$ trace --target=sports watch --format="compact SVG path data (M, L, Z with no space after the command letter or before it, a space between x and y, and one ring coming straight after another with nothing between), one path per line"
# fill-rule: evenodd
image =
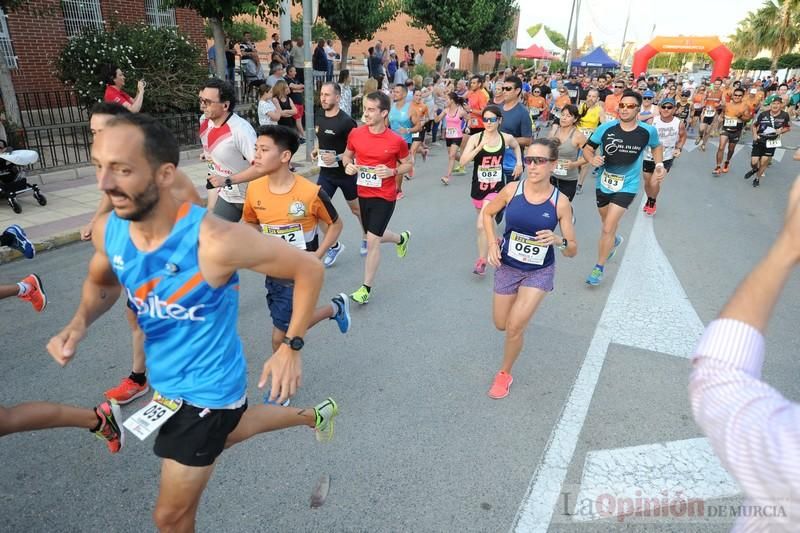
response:
M561 250L562 250L566 249L568 245L568 241L566 238L562 238L562 243L557 247Z
M300 351L304 346L304 341L302 337L296 336L291 338L285 337L283 338L282 342L290 347L293 351Z

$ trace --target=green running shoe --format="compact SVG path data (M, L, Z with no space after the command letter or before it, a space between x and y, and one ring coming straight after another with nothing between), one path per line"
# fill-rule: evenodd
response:
M624 237L621 235L616 235L613 247L609 254L606 261L610 261L615 255L619 246L624 242Z
M401 258L405 257L407 253L408 248L408 244L411 236L411 231L405 231L401 233L402 243L396 245L397 256Z
M339 413L338 406L332 398L328 398L314 408L315 418L315 435L318 442L328 442L332 440L334 435L334 419Z
M350 298L356 302L363 305L369 302L370 293L363 284L358 290L351 294L350 293Z

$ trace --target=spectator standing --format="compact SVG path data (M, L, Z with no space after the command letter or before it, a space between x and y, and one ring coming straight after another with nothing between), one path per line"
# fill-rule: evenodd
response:
M379 89L383 84L383 80L385 76L384 63L384 54L382 45L379 41L374 48L374 52L371 58L372 72L372 77L378 81Z
M228 40L225 52L226 70L226 80L233 84L234 84L235 80L235 71L236 55L235 44L232 40Z
M334 64L336 60L337 55L334 49L332 40L328 39L325 44L324 49L326 56L328 60L326 79L327 82L331 82L333 78Z
M302 38L298 38L295 44L292 45L289 51L290 63L297 68L297 78L301 83L305 83L304 76L304 63L305 59L304 52L304 42Z
M106 64L103 68L103 80L106 84L104 96L104 102L116 103L120 104L131 112L136 113L141 110L146 84L145 80L139 80L137 87L137 93L135 98L127 94L123 89L125 82L125 77L123 71L115 64Z
M270 67L270 74L267 80L267 84L268 84L274 88L278 81L283 80L285 76L285 72L284 68L282 64L277 62L273 62Z
M340 89L340 102L339 106L341 110L345 112L347 115L352 116L352 88L350 84L351 81L349 69L342 69L339 74L338 81Z
M406 62L402 61L399 66L395 74L394 79L394 85L404 85L409 78L408 70L408 66Z
M319 39L313 53L312 61L313 75L315 87L318 88L326 80L328 69L328 59L324 48L326 43L324 39Z
M298 82L296 78L296 67L289 67L286 75L284 79L288 83L290 91L289 95L296 108L297 112L294 117L296 124L296 128L300 136L300 142L305 143L305 133L302 121L304 112L304 85Z
M398 63L396 54L391 54L389 62L387 64L387 74L388 80L390 84L395 84L395 78L396 72L398 68Z
M207 50L207 58L208 62L209 74L212 77L216 75L216 64L217 66L216 58L216 51L215 44L213 41Z
M415 55L414 60L414 64L416 65L420 65L424 63L424 49L420 49Z
M277 125L278 121L281 117L280 111L276 107L273 99L274 97L271 86L269 84L265 84L259 87L258 118L260 126L271 125Z

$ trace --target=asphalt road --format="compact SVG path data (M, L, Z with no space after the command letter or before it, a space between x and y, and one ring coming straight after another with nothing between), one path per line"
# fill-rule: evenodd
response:
M414 232L407 258L400 260L388 245L369 305L353 309L352 332L342 336L333 322L320 324L308 334L304 360L304 384L293 405L312 405L330 395L340 403L334 442L322 446L304 427L260 436L224 452L201 503L198 531L233 532L280 531L507 531L512 527L571 395L628 248L638 241L629 234L641 212L638 198L621 224L627 240L608 268L604 284L592 289L583 282L595 262L598 222L592 189L575 199L579 251L577 258L557 258L556 289L545 301L529 327L509 398L493 402L485 394L501 360L503 336L491 322L492 276L479 280L471 272L475 256L475 212L469 201L467 177L456 177L448 188L438 182L446 161L439 147L406 188L390 227ZM737 284L768 248L781 224L787 191L800 167L789 152L771 167L759 190L742 180L749 150L736 155L730 174L712 179L712 153L686 152L668 178L652 225L658 242L702 323L712 320ZM63 429L12 435L0 439L0 513L5 531L152 531L150 514L158 487L159 463L147 443L130 436L122 453L111 457L102 443L81 430ZM12 282L34 270L44 279L50 302L42 316L12 299L1 303L0 335L8 340L1 364L3 406L38 399L90 407L129 370L130 337L120 302L92 327L75 361L63 370L45 353L45 344L70 318L77 304L91 246L82 243L0 267L0 282ZM575 429L575 450L562 458L565 479L553 489L575 502L588 452L702 437L691 417L687 396L688 359L611 340L584 418ZM764 378L792 399L800 397L796 360L800 281L796 276L788 285L770 326ZM261 276L243 272L239 326L249 362L251 403L262 398L255 384L267 351L269 331ZM647 531L726 531L732 519L642 521L605 519L577 523L559 504L551 519L550 531L604 531L625 529ZM345 251L326 275L324 297L355 290L361 282L363 265L356 226L341 197L334 200L345 220ZM321 473L331 475L330 495L322 508L309 509L310 492ZM620 297L642 297L634 268ZM662 319L658 291L645 304L655 323ZM145 403L144 398L124 408L126 416ZM735 505L739 496L707 501ZM639 318L624 313L616 317L622 324ZM684 333L690 344L698 332Z

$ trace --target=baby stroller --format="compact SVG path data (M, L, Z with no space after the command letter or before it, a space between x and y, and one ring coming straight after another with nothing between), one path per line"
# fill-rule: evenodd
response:
M5 198L15 213L21 213L22 209L16 197L21 194L32 192L35 199L42 206L46 205L47 201L37 185L28 183L24 166L30 165L38 161L39 157L37 151L27 150L15 150L11 152L0 153L0 198Z

